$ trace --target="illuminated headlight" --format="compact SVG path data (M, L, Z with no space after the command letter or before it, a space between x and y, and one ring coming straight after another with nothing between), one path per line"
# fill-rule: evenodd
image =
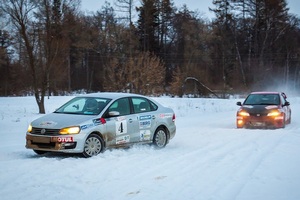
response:
M238 115L241 116L249 116L251 115L247 112L243 110L242 110L238 112Z
M276 117L281 115L281 111L280 113L278 110L274 110L276 111L273 111L267 114L269 115L266 116Z
M31 123L28 127L27 132L30 133L32 132L32 127Z
M78 134L80 131L80 127L76 126L72 127L70 127L64 128L59 131L59 134L65 135L68 134Z
M244 124L244 121L240 119L238 121L237 119L237 124L240 125Z

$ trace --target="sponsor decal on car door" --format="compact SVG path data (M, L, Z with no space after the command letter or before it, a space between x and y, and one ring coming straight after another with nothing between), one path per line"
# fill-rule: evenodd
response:
M140 141L148 141L152 138L150 137L151 133L152 117L153 116L145 114L147 115L140 115L139 118L139 135Z

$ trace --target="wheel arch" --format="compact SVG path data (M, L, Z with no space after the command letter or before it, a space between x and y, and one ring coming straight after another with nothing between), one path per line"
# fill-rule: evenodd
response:
M102 135L99 131L93 131L89 133L86 138L87 138L92 134L96 134L97 135L102 139L103 143L103 147L104 147L102 150L103 151L105 147L106 148L106 140L104 136L103 137L103 133Z
M158 129L161 128L165 130L167 134L167 139L169 142L170 136L170 132L166 125L162 124L160 125L156 128L154 132L153 137L154 139L154 136Z

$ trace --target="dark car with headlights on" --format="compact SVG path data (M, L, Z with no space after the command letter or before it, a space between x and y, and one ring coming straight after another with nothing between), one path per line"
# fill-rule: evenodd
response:
M237 101L237 105L241 107L237 110L236 122L237 128L284 128L286 124L291 123L291 111L290 104L287 100L287 96L282 92L253 92L248 95L243 103Z
M139 143L150 143L158 148L162 148L166 146L170 139L174 137L176 132L175 119L175 114L172 109L164 106L150 98L141 95L125 93L108 93L102 93L88 94L75 97L63 105L54 112L37 119L30 123L26 135L26 148L31 149L38 154L49 152L80 153L87 157L95 156L100 153L105 149L110 148L129 147L128 146Z

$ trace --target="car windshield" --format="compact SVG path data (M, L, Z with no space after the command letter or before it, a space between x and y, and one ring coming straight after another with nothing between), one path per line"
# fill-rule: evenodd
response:
M111 99L104 98L88 97L77 97L73 99L66 103L55 111L55 113L71 114L90 115L98 115L111 100Z
M244 103L244 105L279 105L280 103L279 95L277 94L250 94L246 99Z

